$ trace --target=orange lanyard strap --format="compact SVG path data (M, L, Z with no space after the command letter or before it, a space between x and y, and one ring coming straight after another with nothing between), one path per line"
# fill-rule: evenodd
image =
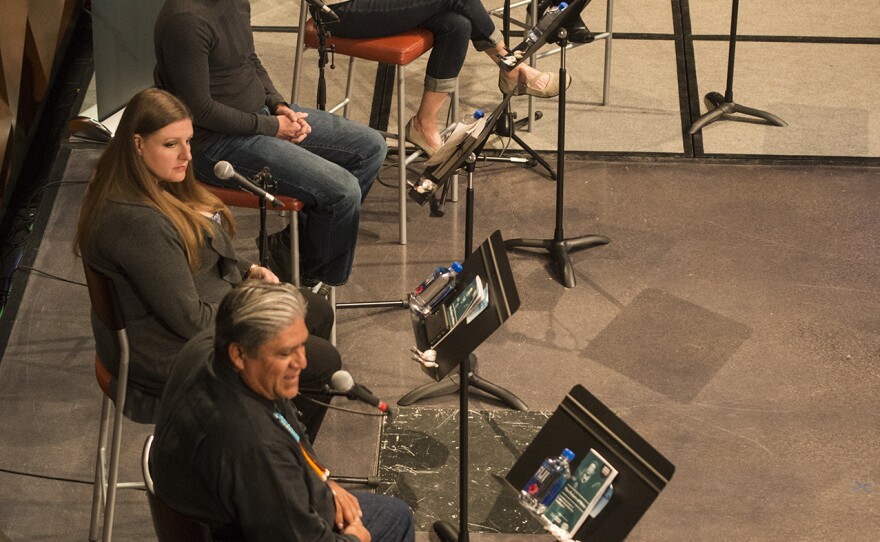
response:
M300 436L284 416L280 412L276 411L273 415L274 419L292 436L299 446L300 450L307 462L323 481L327 481L330 475L329 470L320 466L316 460L311 455L304 446Z

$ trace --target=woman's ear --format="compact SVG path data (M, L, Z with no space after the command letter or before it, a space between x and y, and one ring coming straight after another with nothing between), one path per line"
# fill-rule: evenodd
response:
M133 137L134 146L139 156L143 156L143 138L139 134L135 134Z

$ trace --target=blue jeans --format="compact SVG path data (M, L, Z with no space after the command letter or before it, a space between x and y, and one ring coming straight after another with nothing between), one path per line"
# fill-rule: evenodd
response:
M322 111L290 105L293 110L308 113L307 121L313 130L300 145L266 135L236 136L229 135L193 156L193 166L200 179L220 186L237 187L233 180L220 180L212 173L216 161L227 160L242 176L251 177L268 165L277 184L276 193L296 197L305 204L300 216L301 254L301 272L304 280L314 282L319 280L334 286L345 284L351 272L358 232L360 207L376 178L386 156L387 148L383 137L373 129ZM259 114L271 114L265 106Z
M371 535L371 540L375 542L413 542L415 538L414 534L415 530L412 511L407 504L400 500L389 496L363 492L351 492L357 499L363 513L362 522Z
M407 31L417 27L429 30L434 36L434 44L427 63L425 85L428 90L440 92L451 92L455 86L455 81L463 65L470 40L478 51L484 51L501 42L501 36L480 0L351 0L331 7L340 18L340 22L327 26L331 33L340 37L360 39L388 36Z

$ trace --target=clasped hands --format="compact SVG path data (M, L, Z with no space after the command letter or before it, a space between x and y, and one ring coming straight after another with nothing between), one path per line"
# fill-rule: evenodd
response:
M355 536L362 542L370 542L371 538L369 533L363 525L362 521L362 512L356 497L330 479L327 483L333 493L336 507L336 515L335 520L337 529L343 534L351 534Z
M277 137L291 142L297 144L303 141L311 131L311 127L305 120L309 115L306 113L295 112L285 105L280 105L274 114L278 117L279 125Z

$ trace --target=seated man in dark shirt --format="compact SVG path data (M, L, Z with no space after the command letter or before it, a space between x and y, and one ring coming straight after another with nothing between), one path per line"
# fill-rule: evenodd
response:
M368 493L350 493L327 478L329 472L320 464L290 401L299 391L299 376L307 364L304 345L308 335L304 322L306 308L301 294L292 285L247 281L235 287L222 301L216 316L216 335L203 331L183 346L167 384L160 409L150 463L156 494L169 507L209 524L216 540L281 541L414 541L413 515L405 503L394 498Z
M195 131L191 145L193 169L204 182L235 188L233 179L222 180L213 173L217 161L228 161L238 173L251 177L268 165L277 184L277 193L294 197L306 204L300 216L302 282L309 287L319 281L336 286L347 283L352 268L358 232L361 204L377 177L387 152L384 136L371 128L323 111L286 103L276 88L256 52L250 18L251 12L249 0L166 0L155 22L154 36L157 65L154 74L156 85L178 96L191 109ZM281 279L290 283L289 236L286 229L270 237L270 266Z

